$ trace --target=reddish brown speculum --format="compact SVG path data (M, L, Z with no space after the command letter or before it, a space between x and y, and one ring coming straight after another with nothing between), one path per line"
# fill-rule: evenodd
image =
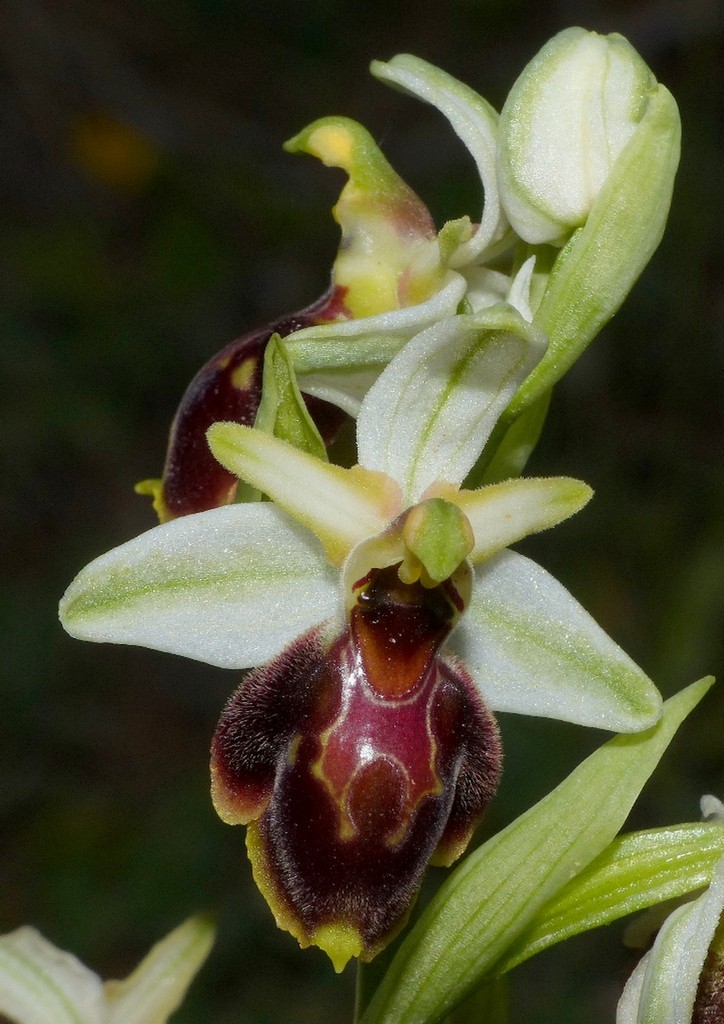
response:
M401 584L396 566L374 571L340 636L330 642L319 628L303 636L269 666L252 672L226 706L212 748L213 792L219 814L229 822L252 822L249 843L256 879L280 923L306 946L322 933L341 928L358 936L360 956L369 960L389 941L404 922L428 862L449 863L462 852L497 785L502 761L497 726L460 663L440 655L440 649L458 614L443 586L427 589L420 584Z
M230 421L253 426L261 395L263 360L267 343L275 332L284 337L303 328L345 318L344 289L332 288L313 305L297 313L282 317L233 341L212 358L194 377L183 396L172 424L163 475L161 503L165 520L227 504L234 500L239 480L221 466L211 454L206 439L206 431L216 421ZM332 405L310 397L306 402L323 436L327 440L333 436L343 420L344 414Z

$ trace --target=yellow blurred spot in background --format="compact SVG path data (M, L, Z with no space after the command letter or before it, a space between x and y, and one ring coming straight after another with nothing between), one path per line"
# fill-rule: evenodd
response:
M93 112L80 115L71 126L71 155L74 161L87 176L102 184L123 192L139 192L145 187L155 172L160 162L160 150L134 126L103 112Z

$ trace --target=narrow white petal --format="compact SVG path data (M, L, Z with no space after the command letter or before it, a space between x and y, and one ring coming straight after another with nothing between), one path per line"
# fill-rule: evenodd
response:
M189 919L156 944L132 974L122 981L107 982L105 986L109 1007L108 1024L165 1024L169 1017L179 1006L190 984L209 953L214 940L214 928L208 919L199 916Z
M379 372L411 337L444 318L455 314L468 286L460 274L450 271L446 275L440 289L429 299L419 304L368 317L344 320L302 329L287 337L284 342L304 391L306 376L320 373L342 373L350 370L357 372L364 370Z
M724 857L716 867L710 886L698 899L675 910L663 925L650 952L641 988L637 1024L690 1024L700 976L707 953L724 908Z
M486 486L474 491L460 491L452 499L465 514L472 528L476 544L468 558L474 563L489 558L504 548L531 534L554 526L581 509L590 499L593 492L585 483L571 478L517 478Z
M523 263L513 279L507 297L507 301L520 312L524 319L530 322L532 318L532 314L530 300L531 284L535 267L535 257L531 256Z
M661 712L661 697L651 681L612 640L558 581L534 562L514 552L506 550L477 568L471 604L452 639L452 646L464 660L491 709L556 718L619 732L636 732L655 724Z
M501 412L544 352L545 338L508 305L497 305L473 315L462 315L442 321L412 339L382 374L363 401L358 420L358 455L361 466L382 471L398 481L409 504L415 501L434 482L461 483L477 459Z
M235 423L217 422L206 433L213 455L227 469L258 489L321 540L328 558L334 565L340 566L353 547L369 536L381 532L400 511L400 489L390 477L357 466L346 468L328 463L260 430Z
M0 938L0 1014L20 1024L105 1024L105 1003L101 980L73 955L58 949L32 927L22 927Z
M269 503L233 505L178 519L149 531L96 559L80 572L65 594L60 605L61 621L71 635L86 640L138 645L179 654L225 668L245 668L267 661L303 631L336 613L339 596L339 574L326 562L319 541Z
M378 78L436 107L449 121L453 129L467 148L476 164L484 190L484 207L477 232L471 239L461 245L451 259L451 266L460 267L485 258L486 251L502 237L508 225L499 201L496 166L498 114L491 105L473 90L441 70L414 56L402 54L385 63L374 61L371 66L372 73Z

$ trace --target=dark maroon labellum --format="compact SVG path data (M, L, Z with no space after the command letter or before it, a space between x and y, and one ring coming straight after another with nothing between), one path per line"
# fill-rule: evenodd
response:
M300 638L270 665L252 672L230 700L219 723L212 750L213 792L219 814L229 822L250 822L248 845L257 883L280 923L304 944L320 944L340 970L350 956L373 957L403 926L429 860L448 865L463 851L497 785L502 760L497 726L461 663L438 654L457 614L444 588L401 583L395 567L373 571L341 635L329 645L319 628Z
M233 341L212 358L194 377L183 396L171 427L158 510L163 521L227 504L234 500L239 480L216 461L208 448L205 431L216 421L230 421L253 426L261 396L263 362L266 345L272 335L277 333L284 337L303 328L345 318L344 289L332 287L324 296L302 311L282 317ZM309 397L306 402L325 442L331 440L343 421L345 415L331 404Z

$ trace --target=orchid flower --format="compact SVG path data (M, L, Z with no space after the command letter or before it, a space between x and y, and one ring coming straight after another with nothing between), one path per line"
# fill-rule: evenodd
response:
M616 1024L716 1024L724 1013L724 857L717 862L710 885L698 898L677 907L666 919L658 931L652 947L641 959L629 978L618 1006ZM701 802L704 820L724 824L724 805L714 797L706 795Z
M156 944L130 976L122 981L103 981L72 954L58 949L33 928L25 926L0 937L0 1015L18 1024L164 1024L178 1007L194 977L210 952L215 930L205 917L197 916L189 919Z
M498 781L500 745L490 709L550 716L618 731L644 730L658 720L661 704L657 689L547 572L507 546L565 519L589 501L590 488L572 479L518 479L469 491L461 487L500 415L545 348L544 335L505 303L474 314L451 317L418 334L392 361L363 399L357 423L357 466L337 467L262 430L221 422L209 429L210 448L222 465L273 500L217 508L160 526L95 560L72 582L61 603L61 620L71 635L90 640L141 644L236 669L257 666L232 697L221 718L212 749L212 794L223 820L248 824L248 848L257 882L278 921L304 945L320 945L340 970L351 956L372 958L402 926L429 859L448 864L463 851Z
M629 44L619 36L602 37L579 28L560 33L541 50L515 84L501 116L472 89L429 63L405 53L371 65L376 78L432 105L444 115L473 158L485 197L480 213L451 220L437 232L427 208L390 165L366 129L347 117L326 117L314 122L285 145L290 152L307 152L349 176L333 212L343 234L327 292L303 310L277 318L226 346L197 373L183 396L172 425L163 477L137 484L138 493L150 494L161 521L230 503L239 497L236 478L212 458L204 440L209 425L222 419L253 425L261 393L262 365L267 342L276 333L283 338L313 416L325 441L333 437L345 412L356 417L366 391L400 348L421 330L459 311L474 312L508 300L549 335L549 350L498 426L502 436L527 407L540 401L511 443L515 455L499 452L499 465L487 471L486 481L519 474L541 428L550 389L620 305L659 242L666 220L678 157L679 131L677 106ZM530 260L529 243L537 243L538 270ZM490 450L500 450L500 435Z

